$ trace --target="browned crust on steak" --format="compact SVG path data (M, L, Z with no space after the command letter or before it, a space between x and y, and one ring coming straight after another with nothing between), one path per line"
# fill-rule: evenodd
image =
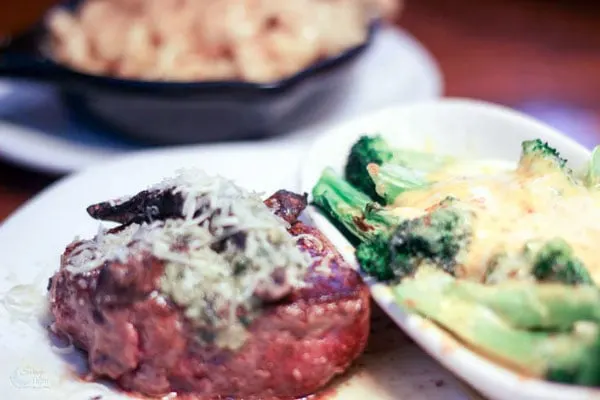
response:
M295 236L308 234L319 239L314 240L304 236L298 240L300 246L308 250L315 261L307 274L307 286L295 291L283 301L269 306L248 327L251 336L240 350L234 352L211 345L201 345L196 339L194 330L180 308L167 299L154 296L165 264L149 255L132 257L127 263L108 263L86 275L74 275L64 268L73 246L66 249L61 268L52 279L50 290L52 311L57 331L70 335L79 347L87 351L91 372L97 376L113 378L123 389L150 395L161 395L174 391L181 393L195 393L206 399L231 398L289 399L311 394L323 387L335 376L345 371L364 349L368 338L370 312L369 293L358 274L347 265L331 244L316 229L295 221L299 213L289 211L287 216L296 214L288 231ZM321 257L327 257L329 267L324 273L319 267ZM278 192L280 196L288 196L288 192ZM298 200L299 196L287 203Z
M265 200L265 203L274 213L287 222L291 224L295 222L306 207L308 203L307 194L300 195L295 193L284 190L280 190Z

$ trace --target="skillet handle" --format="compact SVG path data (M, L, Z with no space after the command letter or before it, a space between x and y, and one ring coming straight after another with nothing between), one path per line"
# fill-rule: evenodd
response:
M54 63L43 56L39 49L39 34L37 28L20 36L8 39L6 43L0 47L0 77L5 78L21 78L30 80L45 81L54 81L59 79L60 70Z

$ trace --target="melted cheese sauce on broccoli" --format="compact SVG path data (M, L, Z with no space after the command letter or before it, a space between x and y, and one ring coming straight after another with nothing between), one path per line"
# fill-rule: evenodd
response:
M452 195L468 205L475 213L472 239L465 259L459 260L461 267L457 269L457 276L478 280L482 278L491 259L500 253L513 254L520 252L528 241L561 238L570 244L575 254L585 265L596 283L600 283L600 267L596 261L600 235L600 193L592 191L578 183L574 182L561 171L549 167L547 171L536 170L534 174L522 170L502 168L498 165L492 168L484 168L464 174L459 171L467 169L459 164L431 175L430 180L436 183L426 188L402 193L395 201L393 212L401 216L414 217L426 213L428 208Z

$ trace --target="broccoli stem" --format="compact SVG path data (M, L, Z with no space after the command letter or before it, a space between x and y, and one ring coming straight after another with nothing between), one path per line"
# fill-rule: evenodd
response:
M312 191L313 202L323 210L338 223L342 225L345 229L361 240L369 239L372 229L361 229L355 222L363 219L363 211L368 203L371 201L369 197L355 188L336 174L331 168L326 168Z
M388 231L394 226L400 223L400 218L389 213L379 207L368 197L350 184L328 167L323 172L312 192L313 202L330 216L336 222L341 225L351 234L361 241L368 241L375 238L379 233Z
M408 191L425 189L437 183L434 176L439 172L446 172L449 178L453 176L460 177L465 177L481 175L484 169L493 167L489 160L463 160L459 161L440 155L437 159L432 155L428 155L424 153L406 152L406 158L401 158L394 157L389 161L378 164L372 163L367 165L367 171L374 185L375 193L388 205L394 204L399 196Z
M600 322L600 290L593 286L580 286L574 287L559 283L539 283L528 281L508 281L496 284L483 284L471 281L456 279L441 271L425 267L416 272L415 279L419 279L420 285L428 284L431 288L444 295L449 295L486 306L498 314L514 327L521 329L540 329L563 330L569 329L578 321L587 321Z
M432 172L441 168L445 165L454 160L454 158L446 155L438 155L406 149L396 148L392 146L384 139L379 135L365 136L360 138L352 147L348 156L345 169L345 177L349 182L372 198L378 200L382 198L376 191L376 186L369 174L367 167L371 164L380 166L386 164L399 166L425 173Z
M414 278L406 280L393 288L396 299L400 304L431 319L477 350L489 356L528 374L539 377L559 378L575 380L582 369L582 362L593 347L598 336L596 330L591 335L586 332L582 333L577 330L566 333L521 330L514 327L486 304L482 304L457 294L449 293L445 289L454 282L447 274L425 268L427 273L418 273Z
M593 321L600 322L600 292L594 286L586 286L572 287L556 283L537 284L533 282L515 281L492 285L484 285L473 282L457 280L446 288L447 293L469 301L476 302L489 308L500 315L515 328L524 329L541 329L564 330L570 329L576 321Z
M393 204L398 196L403 193L410 190L421 189L427 187L430 183L427 179L427 174L421 171L409 168L402 165L398 165L390 163L384 163L380 166L376 164L369 164L367 170L375 186L375 190L380 197L383 198L386 204Z

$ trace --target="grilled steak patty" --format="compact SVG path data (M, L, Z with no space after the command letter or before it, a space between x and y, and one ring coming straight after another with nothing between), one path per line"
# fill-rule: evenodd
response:
M74 242L64 252L60 270L51 278L50 287L51 310L55 319L54 328L57 332L69 335L77 346L88 352L89 367L93 375L113 379L124 389L148 395L161 395L171 392L197 394L203 398L288 399L309 395L323 387L335 376L345 371L364 349L369 331L369 293L358 274L345 263L335 249L317 230L298 221L298 216L306 206L306 197L281 190L265 201L266 206L289 224L288 232L297 238L297 247L310 254L311 262L300 287L281 286L281 290L258 290L254 293L262 300L262 311L247 323L247 338L239 349L225 348L209 341L198 341L198 330L182 308L169 297L160 294L160 278L165 270L165 261L149 253L131 251L124 260L106 261L102 265L83 274L74 274L67 266L81 242ZM124 202L101 203L87 209L94 218L119 222L123 225L105 234L110 235L126 228L128 224L180 217L183 201L172 193L145 191Z

